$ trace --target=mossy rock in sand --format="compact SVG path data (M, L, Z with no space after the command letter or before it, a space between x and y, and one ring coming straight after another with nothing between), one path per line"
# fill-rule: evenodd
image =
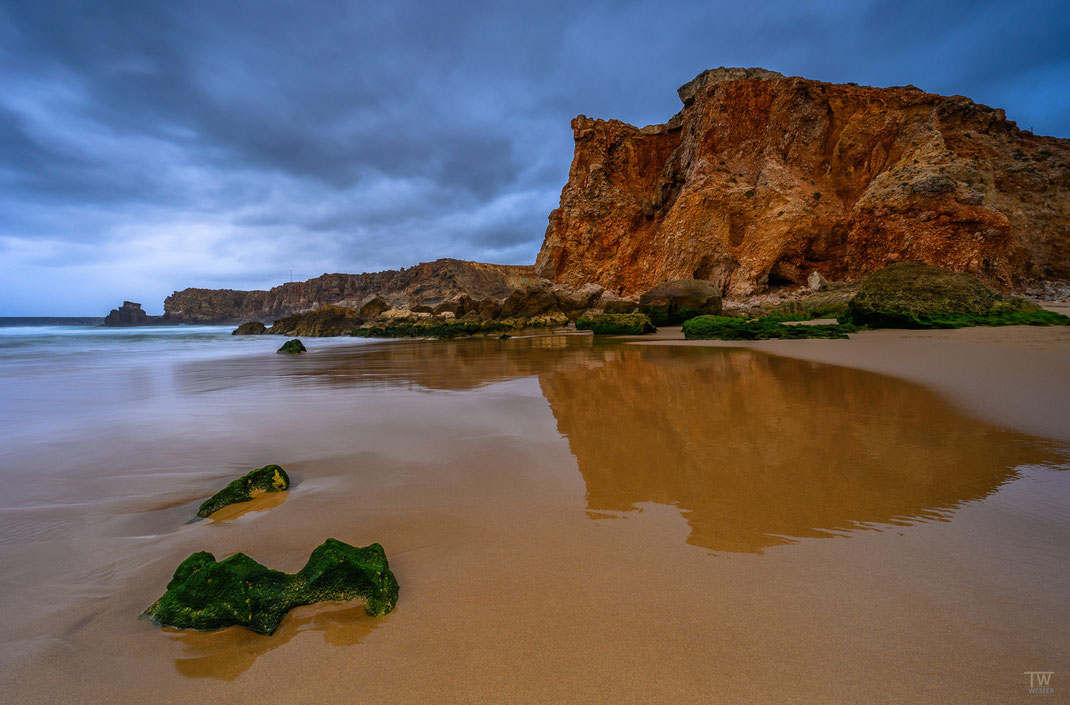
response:
M876 272L863 281L840 321L877 328L953 328L983 325L1070 325L1070 318L1048 311L1027 300L1002 295L968 274L953 272L919 262L895 263Z
M290 484L289 478L284 469L277 465L269 465L252 471L233 481L202 504L197 513L198 517L206 518L223 507L233 504L252 500L254 492L277 492L287 490Z
M655 333L656 329L648 316L644 314L632 313L628 314L599 314L586 318L581 318L576 321L576 329L581 330L590 330L597 335L637 335Z
M792 324L782 317L771 316L755 319L720 316L698 316L683 323L683 332L686 339L751 340L823 338L830 339L846 339L849 333L853 333L859 330L856 326L847 324L811 325L798 323Z
M292 339L283 344L277 351L277 353L298 354L306 352L306 349L302 342L298 339Z
M388 614L396 606L399 590L397 581L390 569L382 546L375 543L361 549L331 538L314 550L305 566L294 575L272 570L240 552L218 562L211 553L201 551L191 555L179 565L163 596L142 614L159 625L185 629L214 630L234 626L241 626L262 634L272 634L287 612L296 607L326 601L343 601L363 598L367 614L376 617Z

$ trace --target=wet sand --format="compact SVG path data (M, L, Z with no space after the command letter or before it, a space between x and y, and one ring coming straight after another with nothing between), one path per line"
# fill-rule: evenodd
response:
M113 396L94 414L56 412L55 433L31 418L5 452L5 494L0 507L0 688L6 702L376 702L797 702L1034 702L1024 671L1055 671L1056 696L1070 665L1070 556L1070 454L1061 434L1011 429L960 409L961 400L883 374L746 350L601 343L584 335L498 341L394 342L317 351L297 359L263 355L145 370L139 384L115 389L117 371L55 381L85 395L107 388ZM354 544L383 543L402 589L398 609L375 621L354 604L310 606L293 611L270 638L239 629L200 634L158 628L135 617L160 594L176 565L192 551L245 552L272 568L295 571L328 535ZM292 491L208 521L191 522L199 502L241 472L273 461L286 467L295 481Z
M1009 327L922 331L878 330L851 335L850 340L685 341L679 327L660 329L657 335L640 338L642 343L724 348L746 348L772 354L885 374L919 383L940 392L962 411L1010 428L1070 442L1070 327ZM1070 307L1053 307L1056 311L1070 314Z

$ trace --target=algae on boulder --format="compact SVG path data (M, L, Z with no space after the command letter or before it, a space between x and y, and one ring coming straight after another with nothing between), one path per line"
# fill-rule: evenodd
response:
M231 504L249 501L253 498L253 492L277 492L287 490L290 484L289 478L284 469L277 465L269 465L254 470L231 482L225 487L202 504L196 514L200 517L205 518L222 508Z
M306 349L302 342L298 339L293 339L284 343L277 351L277 353L298 354L306 352Z
M874 273L863 281L849 304L841 321L878 328L950 328L981 325L1046 325L1070 323L1066 316L1040 310L1039 306L1026 300L1002 295L968 274L946 270L919 262L904 262L890 265Z
M597 335L637 335L655 333L656 329L646 314L629 313L627 314L599 314L577 320L576 325L577 330L590 330Z
M679 279L665 282L642 294L639 300L639 311L649 316L654 325L678 325L697 315L720 315L722 308L721 292L719 288L709 281L692 279Z
M361 548L330 538L313 551L306 565L297 573L289 574L269 569L240 552L218 562L210 552L193 553L179 565L164 594L142 614L159 625L185 629L212 630L239 625L262 634L272 634L287 612L296 607L326 601L342 601L363 598L367 614L377 617L389 614L396 605L399 589L382 547L377 543Z

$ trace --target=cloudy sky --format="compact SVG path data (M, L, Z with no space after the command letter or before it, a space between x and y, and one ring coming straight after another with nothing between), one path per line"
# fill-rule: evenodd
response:
M883 85L914 84L928 91L964 95L1007 110L1008 117L1039 133L1070 137L1070 14L1064 1L941 2L937 0L706 2L556 2L351 2L340 0L83 0L0 0L0 315L101 315L125 298L143 302L150 313L161 313L163 297L184 287L263 288L328 272L377 271L446 256L502 263L532 263L568 172L572 151L570 119L578 113L642 124L663 122L680 108L674 89L704 69L719 66L758 66L827 81Z

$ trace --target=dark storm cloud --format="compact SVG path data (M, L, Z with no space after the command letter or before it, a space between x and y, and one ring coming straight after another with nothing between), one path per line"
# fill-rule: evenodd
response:
M792 75L876 85L915 84L929 91L962 94L1007 109L1009 117L1046 134L1070 135L1069 19L1060 2L776 2L756 4L695 2L392 3L193 0L189 2L0 0L0 250L6 282L0 292L0 313L93 313L133 295L155 312L170 289L191 286L267 287L290 276L404 266L440 256L531 263L567 174L572 148L569 120L578 113L644 124L664 121L679 108L674 88L702 70L720 65L763 66ZM71 303L72 286L83 293Z

